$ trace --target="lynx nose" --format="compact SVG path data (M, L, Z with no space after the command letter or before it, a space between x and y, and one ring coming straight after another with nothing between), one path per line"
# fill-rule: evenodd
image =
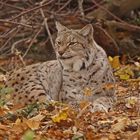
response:
M60 56L61 54L61 57L64 53L64 51L60 50L58 52Z

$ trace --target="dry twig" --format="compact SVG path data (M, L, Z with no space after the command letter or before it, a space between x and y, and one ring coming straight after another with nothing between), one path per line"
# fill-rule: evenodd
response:
M39 34L42 30L42 26L41 26L34 36L29 45L27 50L26 51L23 56L23 60L29 51L35 40Z
M83 19L85 16L83 8L83 0L78 0L78 4L81 16L82 16Z
M28 25L24 23L20 23L12 21L11 21L0 19L0 22L8 23L12 24L19 25L29 28L35 28L32 26Z
M9 20L14 20L18 18L19 17L23 16L23 15L34 11L46 6L53 2L55 0L52 0L47 3L43 5L35 7L31 9L25 11L14 17Z
M46 29L51 42L52 47L55 48L51 34L49 29L47 21L47 16L46 18L42 8L40 10L42 16L44 20L45 27ZM45 0L41 2L40 5L41 6L42 6Z

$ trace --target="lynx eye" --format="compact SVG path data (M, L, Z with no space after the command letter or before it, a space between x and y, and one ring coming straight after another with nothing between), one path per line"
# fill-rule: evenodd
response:
M61 42L59 41L56 42L58 43L56 44L61 45Z
M73 45L77 42L70 42L69 45Z

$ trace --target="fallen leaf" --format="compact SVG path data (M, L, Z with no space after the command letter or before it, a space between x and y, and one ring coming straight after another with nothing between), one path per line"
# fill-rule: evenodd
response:
M88 132L87 130L86 137L87 140L94 139L94 135L93 131L89 130Z
M120 132L125 129L125 128L128 124L130 121L128 118L120 118L117 120L118 122L110 127L113 129L111 129L113 133L114 132Z
M136 132L130 134L132 135L129 136L129 140L139 140L140 138L140 130L139 128Z
M0 122L0 129L3 130L7 131L8 130L8 126L6 125L2 125Z
M35 130L39 128L40 122L41 121L29 120L24 120L24 124L25 122L29 128L33 130Z
M1 74L0 75L0 82L5 82L6 80L6 79L5 75Z
M87 101L80 101L80 104L79 102L80 109L82 109L88 105L89 105L89 102Z
M139 68L140 68L140 63L138 62L134 62L135 65Z
M72 140L84 140L85 138L83 134L78 132L72 137Z
M105 89L109 90L115 87L115 84L113 83L106 83L104 86Z
M112 67L112 68L116 69L120 68L121 64L120 63L119 56L114 56L113 59L110 55L109 58L108 58L110 63Z
M126 74L120 74L119 76L121 80L126 80L130 79L130 75Z
M34 130L38 129L41 121L45 116L44 116L40 114L34 117L31 117L33 118L26 120L28 119L24 119L24 123L26 123L28 127L32 129L33 130Z
M67 109L63 109L65 110L62 110L57 114L51 117L54 123L55 122L56 124L56 122L60 122L62 120L66 120L68 118Z
M127 80L134 76L134 72L133 72L131 67L129 65L124 67L123 67L116 71L114 74L117 76L122 80Z
M22 138L22 140L33 140L35 136L34 132L30 130L26 131Z
M16 125L20 125L21 123L21 119L18 118L15 122Z
M130 97L129 96L126 100L126 104L125 104L127 108L132 108L137 105L135 104L138 104L138 98L134 96Z
M36 115L36 116L29 119L29 120L40 121L45 118L45 116L40 114Z
M0 116L1 116L7 113L8 111L8 109L4 107L0 107Z

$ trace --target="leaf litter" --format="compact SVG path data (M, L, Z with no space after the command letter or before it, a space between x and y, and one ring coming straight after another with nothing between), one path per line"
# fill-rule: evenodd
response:
M19 140L19 139L26 140L117 140L121 139L126 140L139 140L140 138L140 84L140 78L138 75L140 68L139 62L134 62L133 64L129 64L125 65L121 63L118 56L112 58L110 56L109 60L114 70L117 81L115 85L117 91L117 95L118 99L116 104L113 109L108 112L90 112L90 103L81 101L80 105L79 110L73 108L67 104L65 104L58 102L54 102L50 104L43 105L37 104L30 105L25 107L21 107L20 105L11 105L6 103L13 89L4 89L2 81L6 80L4 75L0 76L0 89L1 95L0 104L0 139ZM90 87L84 90L86 96L91 96ZM105 88L111 89L113 85L105 85ZM1 100L5 98L6 96L6 101L2 102Z

